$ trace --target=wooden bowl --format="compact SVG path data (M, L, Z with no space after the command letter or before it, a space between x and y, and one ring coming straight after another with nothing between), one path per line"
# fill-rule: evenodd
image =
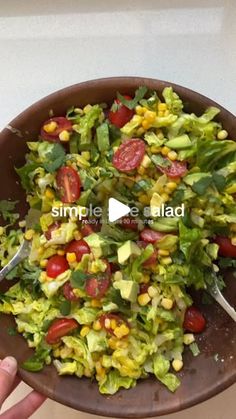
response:
M166 414L186 408L210 398L234 383L236 379L236 323L216 304L201 306L202 311L207 319L207 327L204 333L197 339L201 352L199 356L194 358L187 348L184 355L184 370L179 374L182 383L176 393L172 394L154 378L139 380L137 386L132 389L119 391L116 395L107 397L99 394L97 384L85 378L81 379L69 376L59 377L53 366L45 367L43 371L38 373L32 373L19 369L20 376L25 382L38 391L59 402L78 410L100 415L115 417L140 418ZM23 216L26 209L25 202L25 195L21 188L13 167L18 167L24 163L26 148L26 141L37 139L40 127L49 115L49 110L53 110L55 115L63 115L71 105L83 106L89 103L94 104L100 102L111 102L116 95L116 91L132 95L138 86L144 85L159 92L166 86L172 85L175 90L183 100L187 111L192 111L198 114L202 112L209 106L215 105L221 109L219 118L232 139L236 137L236 118L229 112L209 99L186 88L167 82L150 79L134 77L123 77L96 80L78 84L59 91L41 100L27 109L11 122L0 134L0 151L1 185L0 199L11 199L20 201L20 211ZM20 363L32 354L25 341L20 335L10 337L6 330L14 324L14 318L6 315L0 315L0 357L11 355L15 356ZM232 304L236 304L236 282L227 272L225 275L227 284L226 295ZM2 290L10 283L4 282L0 284Z

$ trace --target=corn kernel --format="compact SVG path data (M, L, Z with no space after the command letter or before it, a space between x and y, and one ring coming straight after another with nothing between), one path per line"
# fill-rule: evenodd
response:
M43 127L43 129L46 133L50 133L49 134L54 132L58 126L58 124L54 121L49 122L47 125L46 123Z
M144 274L143 273L142 278L140 282L142 283L146 283L150 282L150 275L146 274Z
M176 160L178 155L177 154L174 150L172 150L168 152L167 156L171 161L175 161Z
M26 222L27 221L23 220L19 222L19 226L20 228L24 228L26 226Z
M185 345L189 345L195 341L195 338L193 334L191 333L186 333L185 335L184 333L183 340L183 341Z
M172 263L172 261L171 257L162 257L161 262L163 265L168 265Z
M26 231L24 236L26 240L31 240L32 239L34 234L34 230L32 229L30 229Z
M84 376L88 378L90 378L92 375L91 371L87 368L85 368L84 371Z
M165 111L164 110L164 114L165 118L167 116L169 116L170 112L168 109Z
M139 127L136 132L137 136L142 136L143 135L145 131L143 127Z
M135 108L136 113L139 115L143 115L145 111L145 108L141 107L143 106L137 105Z
M158 146L153 145L150 149L151 153L156 154L161 152L162 148Z
M121 338L129 334L130 330L128 326L125 324L123 324L119 326L114 329L114 333L116 337L120 339Z
M171 310L173 306L173 301L169 298L163 298L161 302L162 307L167 310Z
M175 371L177 372L181 370L183 366L183 361L178 359L174 359L172 362L172 366Z
M39 276L40 281L44 282L48 279L47 275L45 271L44 271L40 273L40 278Z
M232 223L230 226L230 230L233 232L236 232L236 223Z
M93 107L89 104L87 105L83 108L83 112L86 114L89 113L92 108Z
M91 300L91 305L93 308L97 308L101 307L102 303L98 300L94 299Z
M69 253L69 251L66 255L66 258L69 263L73 263L76 262L77 258L76 260L76 254L73 252Z
M138 123L136 124L141 124L143 119L143 117L139 115L134 115L132 119L132 120L135 124Z
M164 117L165 111L158 111L158 117Z
M45 268L47 264L48 260L46 259L44 259L40 261L40 266L41 268Z
M139 166L137 170L137 172L141 175L143 175L144 174L146 170L143 166Z
M110 327L111 329L111 321L108 317L107 319L106 317L105 321L104 325L105 323L105 328L109 329Z
M151 126L150 122L146 119L143 119L142 123L142 127L146 130L148 130Z
M43 255L41 254L45 251L44 250L43 246L40 246L37 251L38 253L38 255Z
M143 195L140 195L138 199L140 203L144 204L145 205L149 205L150 201L150 198L145 194L141 194Z
M67 130L63 130L59 135L59 137L60 141L64 142L68 142L70 139L70 135L68 131Z
M164 139L164 135L161 129L159 128L157 129L156 130L156 134L159 139L162 140Z
M81 155L86 161L89 161L90 159L90 152L88 151L83 151L82 150Z
M82 237L82 235L79 231L75 231L73 235L74 235L74 239L76 240L80 240Z
M158 291L154 286L150 286L148 289L148 293L151 298L155 297L158 293Z
M163 146L161 150L161 154L164 156L167 156L170 151L171 151L169 147L165 146Z
M165 192L164 191L161 195L163 201L166 202L170 199L170 196Z
M173 191L176 190L177 186L177 184L176 183L172 181L173 182L169 182L165 185L167 186L169 190Z
M167 107L166 103L158 103L158 111L164 111L168 108Z
M219 140L223 140L227 138L228 136L228 132L225 130L220 130L217 135L217 137Z
M113 329L113 330L117 327L117 323L115 319L111 319L110 324L111 329Z
M145 294L140 294L138 297L138 301L139 305L144 306L148 304L151 300L151 299L148 293L143 293Z
M169 256L170 252L167 250L163 249L159 249L158 252L159 255L162 256Z
M54 199L55 196L54 193L51 188L46 188L45 194L45 198L46 197L49 199Z
M0 230L0 235L1 237L4 233L4 229L1 225Z
M90 328L87 326L83 326L80 331L81 338L82 337L88 336L86 335L90 332Z
M231 238L231 242L233 246L236 246L236 236L234 236Z
M57 251L57 254L61 256L64 256L65 255L65 251L61 249Z
M147 120L149 123L153 123L156 117L156 113L152 111L149 111L149 110L145 112L144 116L145 120Z
M101 329L102 327L100 322L101 321L98 320L94 321L93 325L93 329L96 331L102 330Z
M109 347L114 350L117 349L117 340L113 337L109 339L108 342Z

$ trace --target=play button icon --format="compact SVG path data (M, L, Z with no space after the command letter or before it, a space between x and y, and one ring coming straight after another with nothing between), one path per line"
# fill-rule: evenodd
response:
M110 198L108 204L108 217L110 222L113 222L126 215L130 213L131 210L130 210L129 206L128 206L113 198Z

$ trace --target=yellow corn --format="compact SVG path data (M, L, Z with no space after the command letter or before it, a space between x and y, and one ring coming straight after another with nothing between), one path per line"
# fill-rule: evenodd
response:
M98 374L101 373L102 369L103 369L102 365L100 361L97 361L95 364L96 371Z
M193 334L191 333L186 333L185 335L184 333L183 340L183 341L185 345L189 345L195 341L195 338Z
M138 136L142 136L143 135L145 131L143 127L139 127L136 132Z
M157 134L158 138L162 140L164 137L164 135L161 129L159 127L156 131L156 136Z
M236 246L236 236L234 236L231 238L231 242L233 246Z
M169 256L169 254L170 254L168 250L163 249L159 249L158 252L159 255L162 256Z
M158 117L164 117L165 111L158 111Z
M183 361L181 360L176 359L172 361L172 365L173 369L177 372L181 370L183 366Z
M156 154L161 152L161 147L153 145L150 149L151 153Z
M23 228L24 227L26 226L26 222L27 221L23 220L19 222L19 227Z
M41 255L44 251L43 245L42 247L41 245L38 249L38 254Z
M80 240L82 238L82 234L78 231L75 231L74 234L74 239L76 240Z
M151 126L150 122L146 119L143 119L142 123L142 127L146 130L150 128Z
M120 339L121 338L127 335L128 335L130 330L126 324L121 324L123 325L118 326L114 329L114 333L116 337Z
M83 337L84 337L90 332L90 328L87 326L83 326L80 331L80 335Z
M93 107L89 104L87 105L83 108L83 112L86 114L89 113L92 108Z
M83 151L82 153L81 151L81 155L85 160L89 161L90 159L90 152L88 151Z
M24 236L26 240L31 240L32 239L34 234L34 230L32 229L30 229L26 231Z
M172 150L168 152L167 156L171 161L175 161L176 160L178 155L177 154L174 150Z
M57 254L61 256L64 256L65 255L65 251L61 249L57 251Z
M163 146L161 150L161 154L164 156L167 156L170 151L171 151L169 147L165 146Z
M110 348L114 350L117 349L117 340L113 337L112 337L108 340L108 344Z
M158 103L158 111L164 111L168 108L167 107L166 103Z
M138 199L140 203L144 204L145 205L149 205L150 201L150 198L145 194L141 194L143 195L140 195Z
M172 261L171 257L163 257L161 261L162 264L164 265L168 265L172 263Z
M69 251L66 255L66 258L69 263L73 263L76 262L76 254L73 252L69 253Z
M60 141L64 142L68 142L70 139L70 134L67 130L63 130L59 135L59 137Z
M147 120L149 123L153 123L156 117L156 113L152 111L149 111L149 110L145 112L144 116L145 120Z
M46 188L45 194L45 198L46 197L49 199L54 199L55 195L51 188Z
M93 325L93 329L96 331L102 330L101 329L102 327L100 322L101 321L98 320L94 321Z
M146 274L144 274L143 273L142 278L140 282L142 283L146 283L150 282L150 275Z
M148 289L148 293L151 298L155 297L158 293L157 289L153 286L150 286Z
M162 192L164 193L161 193L161 196L164 202L167 202L168 201L170 197L169 196L166 192Z
M219 140L223 140L227 138L228 136L228 132L225 130L220 130L217 135L217 137Z
M175 182L171 181L173 182L169 182L165 185L167 186L169 190L174 191L177 187L177 186L176 182Z
M48 279L47 275L45 271L44 271L40 273L40 278L39 276L40 281L44 282Z
M145 113L146 109L139 105L138 104L135 108L136 113L139 115L143 115Z
M169 298L163 298L161 302L162 307L167 310L171 310L173 306L173 301Z
M45 268L47 264L48 260L46 259L44 259L40 261L40 267Z
M113 330L117 327L117 323L115 319L111 319L110 324L111 329L113 329Z
M138 297L138 301L139 305L144 306L148 304L151 300L151 299L148 293L143 293L145 294L140 294Z
M143 166L139 166L137 171L138 171L139 174L142 175L144 174L146 170Z
M94 309L95 308L101 307L102 304L99 300L93 299L91 301L91 305Z
M111 326L111 320L108 318L106 318L105 321L105 328L109 329Z
M43 128L45 132L49 133L49 134L54 132L56 129L58 125L55 121L53 121L49 122L50 123L44 125Z
M164 112L164 116L169 116L170 112L168 109L165 111Z
M84 376L88 378L90 378L92 375L91 371L87 368L85 368L84 371Z
M233 232L236 232L236 223L232 223L230 226L230 230Z

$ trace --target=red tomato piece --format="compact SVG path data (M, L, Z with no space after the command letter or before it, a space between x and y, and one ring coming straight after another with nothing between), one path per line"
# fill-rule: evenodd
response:
M67 245L65 249L66 253L75 253L77 262L80 262L84 254L89 254L90 252L90 248L86 242L82 239L80 240L74 240Z
M92 298L100 299L101 298L105 295L107 291L110 286L111 268L109 262L105 260L103 260L107 265L107 270L103 273L101 273L100 277L91 277L86 280L85 288L86 294Z
M44 233L47 240L50 240L52 237L52 232L56 230L60 227L61 223L57 221L56 222L51 224L48 228L48 230Z
M150 285L145 283L143 283L139 285L139 295L142 294L147 293L148 289Z
M184 176L187 172L187 166L186 162L172 161L167 158L164 159L170 163L170 165L166 167L157 166L158 170L165 174L169 177L172 178L176 178Z
M108 116L109 121L114 125L119 128L122 128L125 124L131 120L134 114L134 110L131 110L124 105L117 99L114 101L116 108L117 106L117 110L113 111L112 109L109 111ZM129 96L125 95L125 99L129 100L133 99Z
M147 243L151 243L153 244L161 240L166 234L161 232L156 231L149 228L145 228L141 231L140 235L140 239L146 242Z
M148 268L149 267L155 264L157 260L157 252L155 249L153 253L144 263L143 261L143 266ZM149 243L145 241L141 241L143 240L137 242L138 246L142 248L146 248L147 247Z
M65 318L61 318L53 321L52 325L49 328L47 334L45 338L47 343L50 345L58 343L62 337L69 334L73 331L77 329L79 325L76 320L72 319Z
M132 170L138 167L141 163L143 159L145 152L145 145L144 141L138 138L133 138L127 140L122 143L114 154L112 162L114 167L120 171L127 172Z
M53 255L48 261L46 266L46 270L47 276L51 278L55 278L62 273L66 271L69 267L68 263L65 257L63 256L57 255Z
M136 231L138 226L138 224L137 220L133 218L128 216L125 216L120 219L119 223L124 229Z
M236 258L236 246L232 244L230 239L226 237L223 237L217 236L214 241L219 245L219 255L225 257Z
M200 333L204 330L206 325L206 321L204 317L200 311L196 308L196 307L192 306L188 308L187 309L185 313L184 321L183 325L184 329L193 333Z
M46 121L42 126L40 134L44 141L45 140L53 142L60 142L59 135L62 131L66 130L67 131L72 131L72 123L67 118L63 117L53 117ZM52 133L48 133L44 130L44 126L51 123L52 122L56 122L57 126L53 132Z
M79 296L78 298L74 293L73 289L69 281L67 281L63 286L63 294L66 299L70 301L77 301L79 300Z
M59 191L60 197L63 203L74 203L80 196L81 183L79 175L76 170L75 171L72 167L64 166L58 170L56 177L56 181L57 187Z
M83 224L81 229L81 233L83 237L89 236L90 234L94 233L94 231L92 227L89 224L85 223L87 224Z
M103 329L104 329L111 334L114 334L114 330L110 327L106 327L106 319L112 320L116 320L117 325L118 327L122 325L123 324L127 324L125 325L129 326L127 322L121 318L121 316L117 314L109 313L107 314L103 314L99 317L99 321Z

